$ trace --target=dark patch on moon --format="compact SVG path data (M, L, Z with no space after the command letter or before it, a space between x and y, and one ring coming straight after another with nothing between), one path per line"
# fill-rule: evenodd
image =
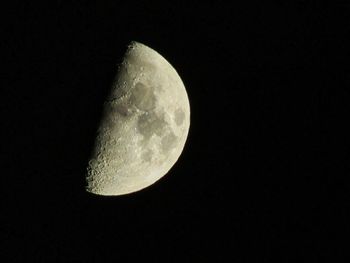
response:
M125 104L118 104L117 106L116 104L116 109L119 114L125 117L129 116L134 112L131 109L129 105Z
M161 136L164 131L165 126L166 127L167 123L164 118L163 116L158 116L153 112L148 112L150 113L145 113L140 116L138 120L137 127L139 132L143 135L145 139L148 139L154 134Z
M143 83L139 82L138 82L133 89L132 92L130 99L131 103L135 105L138 109L146 111L151 110L155 108L156 100L156 98L154 94L153 95L152 87L144 85Z
M174 147L177 140L177 138L173 132L170 132L170 133L164 136L161 140L161 148L163 152L167 152Z
M151 150L145 150L147 151L143 152L141 157L144 161L149 162L152 160L153 151Z
M175 114L175 123L179 126L183 123L185 116L185 115L184 111L180 108L179 108L175 111L174 116Z

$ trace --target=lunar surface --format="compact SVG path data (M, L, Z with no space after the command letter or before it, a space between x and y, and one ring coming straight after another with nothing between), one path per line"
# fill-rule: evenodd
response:
M190 126L190 109L188 97L183 83L176 71L161 55L154 50L138 42L131 42L120 66L110 93L105 103L103 116L98 130L94 148L87 170L87 191L99 195L122 195L138 191L153 184L167 173L178 159L183 150Z

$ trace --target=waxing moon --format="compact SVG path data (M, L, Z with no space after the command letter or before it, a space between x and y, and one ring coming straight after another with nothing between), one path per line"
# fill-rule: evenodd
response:
M139 42L131 42L120 66L110 93L104 105L103 116L98 130L94 148L87 169L87 191L99 195L122 195L138 191L151 185L164 176L176 162L183 150L190 126L190 109L188 97L183 82L176 71L167 60L154 50Z

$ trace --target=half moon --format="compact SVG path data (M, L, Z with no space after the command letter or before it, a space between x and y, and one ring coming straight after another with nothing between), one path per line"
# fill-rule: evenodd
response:
M166 59L154 50L138 42L131 42L120 66L114 83L104 106L103 116L98 130L94 148L87 169L87 191L99 195L122 195L138 191L152 185L167 173L176 162L183 150L190 126L190 109L188 97L183 83L177 72Z

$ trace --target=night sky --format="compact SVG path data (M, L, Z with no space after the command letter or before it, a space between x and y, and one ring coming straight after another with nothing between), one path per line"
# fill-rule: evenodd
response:
M349 248L340 240L349 236L349 201L350 143L349 134L350 64L350 6L343 1L325 5L303 1L269 4L262 1L225 4L189 1L173 4L168 2L128 1L62 1L55 0L43 5L30 1L12 2L1 10L1 52L1 111L2 119L1 166L0 237L4 245L0 247L1 262L127 262L318 262L322 259L344 258ZM85 172L102 111L102 106L127 46L133 40L146 44L160 53L174 66L186 86L191 108L191 125L184 151L170 172L157 183L137 193L116 197L97 196L85 192Z

